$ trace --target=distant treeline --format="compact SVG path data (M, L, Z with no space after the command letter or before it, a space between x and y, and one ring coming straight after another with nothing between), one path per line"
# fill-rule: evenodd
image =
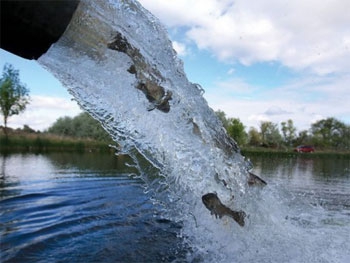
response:
M89 114L84 112L73 118L69 117L62 117L56 120L52 126L48 128L46 132L52 134L63 136L95 140L99 141L108 142L112 142L111 136L103 129L99 122L92 118Z
M350 151L350 126L334 118L328 118L318 121L311 125L310 129L298 132L291 119L279 124L265 121L261 122L259 129L252 127L246 132L246 128L238 118L227 118L225 113L219 110L216 113L226 129L228 134L238 143L241 148L250 147L262 147L280 149L286 149L301 145L313 145L319 150L335 150ZM94 120L88 113L83 113L73 118L67 117L59 118L47 131L48 133L63 136L67 136L81 138L88 138L99 141L112 142L110 136L101 126L98 121Z
M115 144L107 132L103 129L99 123L86 113L82 113L73 118L67 117L60 118L49 128L43 132L34 130L27 125L25 125L21 128L15 129L7 128L7 136L4 131L4 127L0 127L0 152L26 151L35 152L62 151L77 151L81 152L88 151L99 151L97 152L114 151L108 146L111 144Z
M294 147L298 145L312 145L322 150L335 150L350 151L350 126L336 119L331 117L318 121L311 125L310 129L301 131L298 132L291 119L288 120L279 124L266 121L261 122L259 129L251 127L247 133L244 125L239 118L226 118L226 114L222 111L218 110L216 113L222 122L228 133L238 144L241 147L260 147L277 148L281 149Z
M216 113L227 131L228 135L234 139L242 149L261 148L267 148L285 150L301 145L311 145L315 146L317 150L329 150L344 151L348 152L350 149L350 126L334 118L329 118L321 120L311 125L310 129L301 131L297 131L292 120L288 120L279 124L268 122L261 122L259 129L252 127L246 132L246 128L238 118L227 118L225 113L219 110ZM55 123L44 132L35 131L26 125L21 129L12 130L9 137L6 142L0 130L1 149L5 146L5 141L11 148L13 145L27 148L34 144L36 148L55 147L72 145L72 148L79 148L97 147L96 142L100 142L100 146L112 144L116 144L112 140L110 135L103 129L99 122L94 119L87 113L82 113L75 117L62 117L56 120Z

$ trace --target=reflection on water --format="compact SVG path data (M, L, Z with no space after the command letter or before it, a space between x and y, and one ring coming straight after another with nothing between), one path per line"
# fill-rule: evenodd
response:
M283 176L299 176L305 174L305 176L318 177L345 177L349 178L350 174L350 159L343 157L336 157L336 156L327 158L325 157L316 157L305 155L301 155L298 157L292 156L294 157L264 156L248 156L253 163L254 163L255 169L260 170L268 176L275 177L278 175Z
M304 198L308 198L308 201L315 205L319 205L327 209L342 211L346 214L350 215L350 160L346 158L341 158L337 157L329 158L316 157L305 155L297 157L273 157L251 156L250 159L255 165L254 171L258 174L260 174L269 181L269 184L278 185L282 185L290 191L295 193Z
M143 182L133 176L137 171L133 168L126 166L127 157L117 157L113 155L76 154L22 155L1 156L0 202L1 248L1 262L116 262L125 261L134 262L169 261L182 249L177 236L180 226L162 218L160 213L160 209L153 205L148 195L144 193Z

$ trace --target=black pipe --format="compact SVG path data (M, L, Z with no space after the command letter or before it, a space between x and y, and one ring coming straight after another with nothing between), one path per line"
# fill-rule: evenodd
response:
M1 25L0 48L26 59L37 59L48 50L50 46L58 40L65 30L69 23L79 3L79 0L1 0L0 4L1 14Z

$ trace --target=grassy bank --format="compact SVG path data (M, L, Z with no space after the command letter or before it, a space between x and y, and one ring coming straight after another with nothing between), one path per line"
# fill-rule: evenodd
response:
M7 139L2 129L0 129L0 153L9 152L36 152L34 153L43 152L114 152L114 150L108 146L114 142L108 142L70 137L54 135L53 134L32 132L31 133L20 131L10 130ZM350 159L350 151L337 151L329 149L318 149L313 153L300 153L294 152L292 148L288 149L278 149L259 147L242 147L241 151L244 156L264 156L287 157L305 157L326 158L333 157Z
M34 133L30 134L20 133L10 133L7 138L3 133L0 136L0 152L51 152L55 151L70 152L83 152L87 151L100 152L105 152L112 151L107 142L102 142L93 140L65 137L50 134L42 133Z
M348 151L338 151L331 149L325 149L317 150L316 148L316 151L312 153L299 153L292 150L294 149L277 149L258 147L250 147L248 148L242 148L241 151L244 156L264 156L287 157L296 157L319 158L331 158L331 157L350 159L350 152Z

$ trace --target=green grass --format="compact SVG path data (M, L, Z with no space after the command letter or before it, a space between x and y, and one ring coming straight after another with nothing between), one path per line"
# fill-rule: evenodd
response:
M56 151L61 152L112 152L114 151L108 144L110 143L100 141L60 136L44 133L31 133L19 132L11 131L9 134L7 139L4 134L0 129L0 153L9 152L33 152L37 153L44 152L52 152ZM277 149L258 147L242 147L241 150L242 154L246 156L264 156L287 157L328 158L333 157L350 159L350 151L339 151L323 149L321 150L316 149L315 153L300 153L294 152L292 148L288 149Z
M248 148L242 148L241 151L243 155L248 156L258 156L291 157L296 157L319 158L341 158L350 159L350 152L348 151L338 151L331 149L327 149L317 150L316 148L316 151L312 153L299 153L292 150L294 149L275 149L259 147L250 147Z
M54 151L71 152L83 152L88 151L107 152L113 150L107 145L109 143L92 140L75 138L65 137L48 134L40 134L34 133L30 134L20 133L10 133L7 139L4 134L0 134L0 152L50 152Z

